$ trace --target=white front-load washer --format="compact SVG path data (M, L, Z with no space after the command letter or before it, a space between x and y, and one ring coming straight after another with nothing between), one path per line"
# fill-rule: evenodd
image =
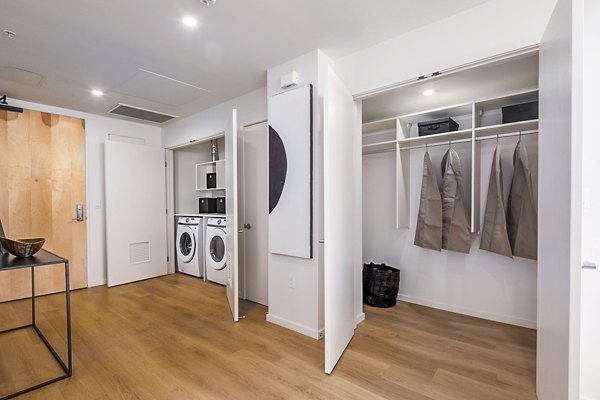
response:
M178 271L187 274L199 277L203 277L203 246L202 233L203 229L202 222L202 218L196 217L179 217L177 224L177 236L176 240L177 256L177 263Z
M227 283L229 271L226 260L227 249L226 248L226 220L223 218L208 218L207 222L205 255L206 275L207 280L224 285Z

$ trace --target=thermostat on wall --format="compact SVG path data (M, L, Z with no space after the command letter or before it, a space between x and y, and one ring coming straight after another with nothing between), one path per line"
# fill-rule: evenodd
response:
M290 73L282 76L281 79L281 88L286 89L291 87L296 86L299 84L299 75L295 70Z

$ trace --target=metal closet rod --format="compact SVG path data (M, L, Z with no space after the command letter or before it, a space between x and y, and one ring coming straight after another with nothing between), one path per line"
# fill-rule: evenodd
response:
M466 139L444 141L437 143L405 147L401 147L399 151L440 146L445 146L452 145L458 143L464 143L472 141L471 137ZM491 135L478 138L475 138L475 141L480 141L505 138L532 134L536 134L540 131L536 130L529 130L531 131L526 131L509 133L505 134Z
M457 144L470 142L472 141L471 137L466 139L444 141L437 143L422 145L418 145L406 147L401 147L399 151L411 150L415 149L432 147L439 146L446 146L452 144ZM535 134L539 133L539 130L531 130L527 131L517 132L495 135L490 135L474 139L476 141L480 141L505 138L517 136L521 136L526 135ZM368 155L384 153L391 152L395 152L395 149L387 149L378 151L364 152L363 155Z

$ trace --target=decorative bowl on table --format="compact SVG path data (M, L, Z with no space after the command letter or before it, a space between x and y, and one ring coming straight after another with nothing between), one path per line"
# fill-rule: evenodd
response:
M30 257L37 253L43 246L45 242L44 238L17 239L15 240L3 237L0 237L0 242L5 249L11 254L17 257L22 258Z

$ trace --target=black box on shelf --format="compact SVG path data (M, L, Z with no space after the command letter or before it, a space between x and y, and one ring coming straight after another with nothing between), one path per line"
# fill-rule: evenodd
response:
M199 198L199 213L201 214L212 213L216 213L217 211L217 199L215 198Z
M511 106L502 107L502 123L505 124L510 123L530 120L534 120L539 118L539 101L530 102Z
M206 176L206 185L207 189L213 189L217 187L217 182L216 173L207 173Z
M225 214L226 212L226 198L224 197L217 197L216 200L216 212L220 214Z
M425 136L456 131L457 131L460 125L451 118L444 118L442 119L422 122L418 122L419 136Z

